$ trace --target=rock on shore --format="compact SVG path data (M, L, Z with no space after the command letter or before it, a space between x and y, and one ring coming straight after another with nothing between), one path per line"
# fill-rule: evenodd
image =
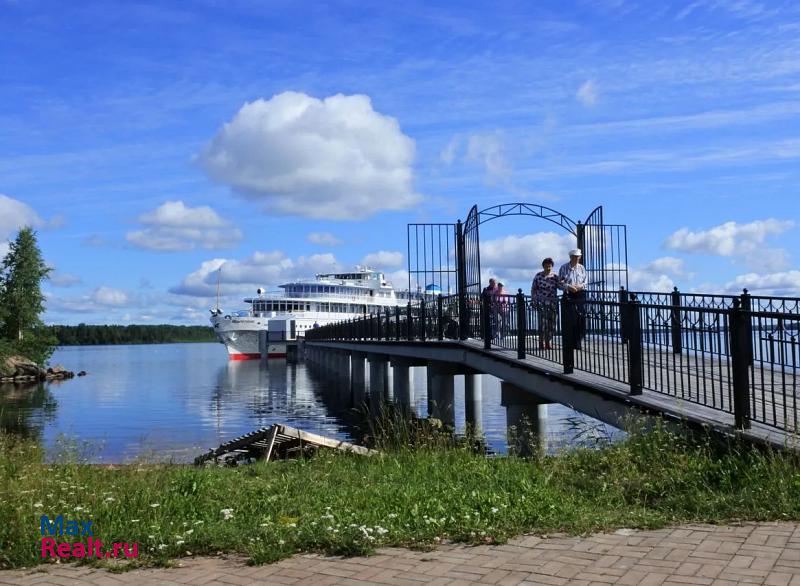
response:
M9 383L18 383L42 380L58 380L72 378L76 375L59 364L46 369L39 366L32 361L21 356L10 356L0 363L0 382Z

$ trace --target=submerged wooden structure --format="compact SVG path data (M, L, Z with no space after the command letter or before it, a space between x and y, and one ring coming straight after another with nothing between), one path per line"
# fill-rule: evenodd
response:
M364 447L312 433L281 424L273 424L272 426L259 429L224 443L217 448L195 458L194 464L198 466L206 464L224 464L231 465L258 460L278 460L295 458L313 454L319 449L331 449L350 452L360 455L373 455L375 451Z

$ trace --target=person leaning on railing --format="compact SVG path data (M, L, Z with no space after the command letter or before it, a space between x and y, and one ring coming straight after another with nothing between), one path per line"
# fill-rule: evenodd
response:
M531 288L532 307L537 310L539 327L539 349L550 349L556 320L557 303L558 301L557 294L559 283L558 275L552 270L554 265L552 258L547 257L542 262L543 269L534 276Z
M585 336L586 322L585 314L587 275L585 267L579 262L582 255L582 250L577 248L569 251L570 261L560 267L558 275L560 286L564 291L575 316L573 330L576 350L580 350L582 341Z

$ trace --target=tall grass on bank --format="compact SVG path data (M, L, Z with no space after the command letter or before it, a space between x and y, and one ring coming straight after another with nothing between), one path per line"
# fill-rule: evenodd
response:
M228 551L244 553L256 563L270 562L302 551L320 551L335 554L365 554L382 545L428 547L444 539L475 543L498 542L524 532L589 532L620 527L656 527L674 523L800 519L800 462L795 454L760 451L739 443L720 445L709 440L689 440L660 426L646 433L633 432L625 441L596 450L580 448L555 457L517 458L486 458L475 453L471 442L439 442L434 428L395 431L401 439L406 431L416 439L412 445L383 440L384 453L373 458L322 452L312 459L253 465L232 469L163 465L94 466L67 457L59 464L45 464L41 450L31 442L0 434L0 567L9 568L40 564L39 516L43 514L93 522L96 537L106 542L139 542L140 564L162 564L175 557Z

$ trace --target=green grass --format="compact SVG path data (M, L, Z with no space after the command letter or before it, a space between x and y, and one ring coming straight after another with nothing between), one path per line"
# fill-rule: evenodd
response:
M308 460L260 464L231 469L163 465L93 466L62 458L63 463L45 464L41 450L30 442L0 435L0 568L38 565L40 514L94 521L95 535L105 542L139 542L140 564L164 564L174 557L222 552L240 552L257 563L270 562L305 550L337 554L365 554L382 545L429 547L444 539L474 543L501 542L519 533L564 531L577 534L622 527L650 528L691 521L718 523L735 520L800 519L800 464L795 454L759 451L738 443L719 445L710 440L690 441L661 427L647 433L633 433L626 441L600 449L579 449L554 457L525 458L486 458L472 452L470 443L422 441L417 434L414 449L392 447L391 441L382 445L388 452L369 458L340 454L320 454Z

